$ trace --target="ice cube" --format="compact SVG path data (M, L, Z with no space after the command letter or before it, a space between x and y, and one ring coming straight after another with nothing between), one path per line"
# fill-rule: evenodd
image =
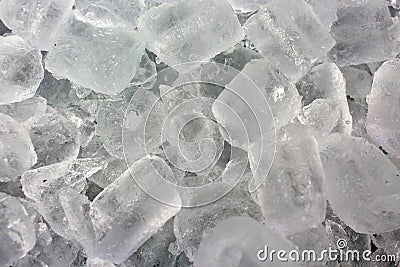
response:
M332 134L320 143L321 159L323 165L326 178L327 197L334 211L344 223L359 233L378 233L390 231L399 228L400 224L400 208L398 204L398 192L400 189L399 171L396 167L380 150L369 143L364 138L353 137L342 134Z
M400 121L400 114L399 116L400 105L398 101L400 94L399 85L400 87L400 78L399 74L400 68L400 59L396 59L384 63L375 74L371 92L367 99L368 103L368 110L366 123L367 131L372 140L378 145L380 145L393 157L400 158L400 129L399 125Z
M73 160L77 158L79 151L79 134L76 125L56 110L48 106L46 112L40 116L34 117L24 122L24 126L29 130L29 134L35 149L38 158L37 165L40 166L44 166L63 161Z
M304 107L298 118L301 123L313 129L313 132L316 138L330 134L337 125L340 118L340 112L338 104L336 100L330 99L315 99L312 103Z
M194 259L194 265L200 267L234 266L232 267L248 266L301 266L294 262L284 262L274 259L270 259L270 249L277 250L290 251L296 249L295 245L269 228L250 218L242 217L232 217L220 223L208 234L202 239L199 249Z
M34 96L37 89L44 76L44 72L42 64L42 57L39 51L34 49L29 46L18 36L10 36L4 37L0 36L0 62L1 66L0 77L0 104L8 104L25 100ZM0 2L5 4L5 1Z
M366 63L370 63L389 59L399 52L398 42L393 42L389 37L389 29L393 24L389 11L384 1L378 0L363 0L361 5L352 6L340 4L338 10L338 21L331 26L331 33L336 42L335 46L329 53L330 58L340 66L355 65Z
M2 0L0 3L0 19L4 22L7 27L11 29L13 33L17 34L26 40L30 42L33 46L39 50L43 50L47 51L53 43L56 32L61 24L72 10L74 0L48 0L40 1L18 0Z
M96 248L95 255L118 264L122 263L172 217L180 210L181 202L179 196L171 186L160 182L163 176L170 174L171 171L164 161L158 157L150 156L142 159L137 162L127 171L111 184L102 191L94 200L91 205L91 216L95 230L96 238ZM169 202L159 202L158 199L166 200ZM140 184L134 181L140 181Z
M111 262L106 260L103 260L99 258L89 258L88 260L87 258L86 266L89 267L112 267L116 266Z
M25 172L21 178L22 188L26 196L35 202L38 211L46 220L55 232L60 235L67 238L71 238L73 237L67 221L65 217L65 212L63 209L59 199L59 192L68 186L79 192L83 191L86 185L86 178L97 172L105 166L105 162L100 159L79 159L75 161L58 163Z
M226 0L195 0L188 2L183 0L179 0L171 3L167 3L151 9L139 18L138 29L147 37L147 48L156 54L160 60L182 72L186 72L200 64L194 64L191 68L175 66L184 63L206 61L221 52L233 46L237 43L241 41L244 36L241 26L230 5Z
M308 228L315 227L323 222L325 218L326 206L325 179L319 154L318 145L312 133L308 128L297 123L293 123L282 128L277 134L276 149L276 153L269 173L267 172L270 162L264 161L253 154L253 148L249 152L250 165L255 176L259 175L266 176L261 186L256 192L257 201L261 207L267 224L278 231L285 234L292 234L304 231ZM252 147L257 147L262 146L256 142ZM267 163L267 167L261 166ZM267 142L270 140L261 140Z
M4 114L0 113L0 160L0 182L16 181L18 177L37 163L37 157L29 134L24 127L12 118Z
M296 82L304 76L318 60L323 58L334 45L334 41L329 34L329 30L321 21L314 12L312 8L303 0L288 0L286 1L274 0L262 7L258 12L247 21L244 27L248 37L254 44L259 51L276 67L284 74L293 81Z
M108 27L100 26L94 21L89 21L74 12L61 27L57 34L54 44L49 51L46 61L46 68L55 76L59 78L67 78L72 82L80 86L91 89L99 93L111 95L116 94L124 90L133 78L139 65L141 57L144 53L144 46L139 33L116 27L106 26Z
M265 59L256 59L247 64L240 74L237 75L226 87L223 92L219 95L212 108L213 113L218 122L223 126L227 135L226 140L232 145L247 150L249 145L255 142L268 132L285 125L296 117L301 108L301 99L294 85Z
M371 92L372 84L372 78L371 74L364 70L356 68L352 66L341 68L341 70L346 81L346 94L350 96L355 99L361 99L361 100L365 99L367 95Z
M18 199L7 195L3 193L0 193L0 241L1 239L0 248L0 265L5 266L9 266L13 264L13 262L25 256L34 246L36 242L35 231L34 227L25 209Z
M340 113L340 118L338 122L336 131L343 133L351 134L352 130L352 118L350 114L346 96L346 80L338 67L333 63L323 63L313 68L302 80L297 83L297 87L300 93L303 97L303 105L309 105L316 99L329 99L334 100L337 102Z

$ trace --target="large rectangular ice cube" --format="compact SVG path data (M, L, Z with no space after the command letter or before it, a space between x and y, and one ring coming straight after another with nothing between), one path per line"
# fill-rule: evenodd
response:
M334 40L329 34L328 29L313 11L312 7L302 0L276 0L267 4L260 9L258 13L250 18L245 25L245 30L248 37L260 52L288 77L293 81L297 81L306 74L315 62L319 59L324 57L334 44Z
M156 54L164 62L171 66L187 62L204 61L231 47L241 40L244 36L240 24L229 3L225 0L196 0L190 1L180 0L175 2L162 4L161 6L151 9L139 18L138 27L147 37L147 48ZM180 71L186 71L183 67Z
M91 89L97 92L111 95L123 91L134 77L144 51L144 45L138 33L117 27L105 27L98 24L94 21L90 21L74 13L62 26L58 33L54 44L50 50L47 58L46 65L47 69L55 76L61 78L67 78L72 82L80 86Z

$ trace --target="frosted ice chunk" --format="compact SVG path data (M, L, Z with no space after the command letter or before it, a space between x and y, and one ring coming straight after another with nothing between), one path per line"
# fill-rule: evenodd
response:
M34 227L25 209L18 199L7 195L3 193L0 193L0 241L1 239L0 248L0 266L9 266L15 261L21 258L34 247L36 240Z
M27 197L35 202L38 211L46 220L55 232L60 235L68 238L72 237L71 230L65 217L65 213L59 199L59 192L64 190L65 188L70 187L79 192L83 191L86 185L86 178L97 172L105 166L105 162L100 159L79 159L75 161L58 163L33 170L28 171L23 174L21 178L22 189Z
M1 113L0 114L0 182L4 182L15 181L21 175L37 163L37 157L29 134L23 126L10 117Z
M160 179L171 171L164 161L157 157L145 157L137 162L127 171L115 181L107 187L92 201L90 214L94 225L96 237L96 248L95 255L118 264L123 262L172 217L180 210L181 202L179 196L173 188L168 185L160 183ZM168 200L168 205L156 200L161 197ZM140 179L140 183L141 187L136 183L134 179Z
M0 105L23 101L34 96L37 89L44 76L44 70L42 64L42 57L39 51L34 49L29 46L18 36L10 36L4 37L0 36L0 62L1 66L0 73ZM5 1L0 2L5 4Z
M372 76L367 71L363 70L350 66L349 67L345 67L341 69L341 71L346 81L346 93L352 97L356 99L365 99L370 92L372 87Z
M79 134L76 125L54 109L48 106L46 113L41 116L34 117L25 122L24 125L28 130L38 158L37 165L42 166L48 165L59 162L76 159L79 152Z
M336 45L329 53L330 58L336 62L339 66L352 65L356 65L364 63L370 63L388 59L398 53L398 43L392 41L389 37L389 29L393 24L389 11L384 1L378 0L364 0L362 5L351 6L340 4L338 10L338 20L331 28L331 34L336 41Z
M104 27L100 26L95 22L87 21L82 17L74 13L68 19L61 27L57 34L54 45L51 48L46 58L46 68L55 76L61 78L67 78L72 82L80 86L91 89L99 93L111 95L119 93L125 89L134 76L139 65L142 56L144 52L144 46L137 32L130 31L117 27Z
M147 48L156 54L163 62L184 72L191 70L186 66L180 69L176 65L188 62L205 61L241 41L244 36L241 26L230 5L226 0L197 0L189 1L179 0L171 3L167 3L151 9L141 16L138 23L138 29L147 37ZM192 68L198 65L194 64Z
M44 98L37 96L28 99L21 102L4 105L0 105L0 113L8 115L17 121L17 122L22 123L31 118L35 116L39 116L46 112L46 108L47 102Z
M400 78L399 74L400 68L400 59L396 59L384 63L375 74L371 93L368 97L368 111L366 125L368 133L372 140L378 145L382 145L385 150L393 157L400 158L400 129L399 125L400 121L400 105L397 98L400 96Z
M337 131L344 133L351 134L352 130L352 118L350 114L346 96L346 82L339 68L333 63L323 63L313 68L302 80L297 83L297 87L300 93L303 97L303 105L309 105L316 99L329 99L337 101L338 107L340 111L340 118L337 125Z
M302 111L298 117L299 121L304 125L311 127L316 138L326 135L331 133L333 129L337 126L340 116L340 112L337 101L332 99L315 99L312 103L304 107Z
M249 151L250 165L255 176L259 175L266 176L266 178L262 185L256 192L256 197L266 219L267 224L278 231L287 234L298 233L304 231L308 228L315 227L324 221L326 209L325 179L319 154L318 145L312 133L308 128L297 123L293 123L281 128L277 134L276 149L276 153L269 173L267 172L270 162L264 160L253 153L253 149L263 145L262 142L267 142L270 140L261 140L253 145ZM261 166L267 162L267 167Z
M180 250L184 251L188 258L192 260L200 244L201 239L203 235L218 223L219 223L230 217L239 216L248 216L260 221L263 219L259 206L255 203L244 185L238 185L228 194L217 201L204 206L199 207L182 209L176 216L174 222L174 231L176 238L176 244L179 249Z
M296 263L292 262L291 263L268 259L264 262L259 260L258 256L262 257L269 256L259 251L265 249L266 245L269 249L291 251L297 247L286 239L275 232L271 229L250 218L242 217L233 217L220 223L208 234L202 239L199 249L194 259L194 265L200 267L207 267L230 266L236 267L243 266L296 266L301 266Z
M289 78L295 82L302 78L318 60L323 58L334 45L334 41L330 35L328 29L320 20L309 5L303 0L290 0L286 1L274 0L265 5L258 12L247 21L244 27L248 38L253 42L256 47L273 65L279 69Z
M280 128L295 118L301 109L301 99L293 83L272 66L264 59L256 59L247 64L240 74L239 74L230 82L219 96L215 102L212 109L214 115L217 120L224 128L229 136L226 140L232 145L247 150L248 145L258 140L261 136L274 129L274 127Z
M56 32L61 24L72 10L74 2L73 0L45 0L41 1L19 0L2 0L0 3L0 19L4 22L7 27L11 29L13 33L17 34L29 42L39 50L43 50L47 51L52 44Z
M400 189L399 171L379 149L370 144L364 138L353 137L341 134L331 134L324 142L320 142L321 159L325 172L327 188L327 198L335 212L343 222L359 233L377 233L389 231L399 228L400 224L400 208L398 204L398 193Z

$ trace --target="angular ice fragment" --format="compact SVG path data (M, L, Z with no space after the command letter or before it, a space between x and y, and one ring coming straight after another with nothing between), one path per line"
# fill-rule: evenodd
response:
M368 111L366 123L367 131L372 140L378 145L382 145L385 150L393 157L400 158L400 129L399 125L400 121L400 104L398 100L400 96L400 59L396 59L384 63L375 74L371 94L367 97L368 107Z
M47 100L39 96L35 97L31 98L21 102L4 105L0 105L0 113L8 115L17 121L17 122L22 123L31 118L35 116L41 116L46 110Z
M303 105L309 105L316 99L329 99L337 102L340 113L340 118L337 124L337 131L344 133L351 134L352 130L352 118L350 114L346 96L346 82L339 68L333 63L323 63L313 68L302 80L297 83L297 87L300 93L303 97Z
M111 100L106 100L100 105L98 110L97 117L96 134L102 139L103 145L107 151L111 155L120 159L124 158L122 142L123 124L124 122L125 112L128 106L128 102L124 99L109 99Z
M353 137L341 134L331 134L324 142L320 142L321 161L323 165L326 178L327 190L327 198L334 211L344 223L359 233L378 233L390 231L400 227L400 206L398 205L399 197L398 193L400 189L400 172L380 150L369 143L364 138Z
M58 163L33 170L28 171L23 174L21 178L22 188L26 196L34 201L40 214L43 216L55 232L60 235L68 238L72 238L71 230L65 217L65 212L63 209L59 199L59 192L64 190L64 188L70 187L80 193L86 186L86 178L97 172L105 166L105 162L100 159L79 159L75 161Z
M240 74L239 74L230 82L219 96L215 102L212 109L214 115L217 120L224 128L228 136L226 140L231 144L247 151L248 145L258 140L261 136L274 129L275 127L280 128L295 118L300 111L301 107L301 99L293 83L272 66L264 59L256 59L247 64Z
M253 149L261 146L266 147L262 142L267 142L270 140L261 140L257 143L253 144L249 152L250 165L255 176L259 175L266 176L265 181L256 193L257 200L260 205L267 223L271 227L282 233L289 234L299 233L311 227L315 227L323 222L325 218L326 206L325 181L317 143L312 133L308 128L297 123L284 126L277 134L276 153L269 173L264 171L269 169L261 165L265 164L262 158L256 157L253 153Z
M74 0L46 0L40 1L18 0L2 0L0 3L0 19L4 22L7 27L11 29L13 33L17 34L26 40L30 42L33 46L39 50L48 50L52 44L56 32L61 24L72 10Z
M161 137L162 133L162 128L164 121L167 116L167 108L165 103L156 94L149 90L138 90L134 95L126 112L126 114L123 131L123 140L124 154L129 164L127 165L131 165L141 158L151 153L159 152L162 141Z
M80 243L85 250L85 254L89 256L89 257L94 254L95 238L94 228L89 216L90 202L86 196L82 194L70 187L66 187L61 190L58 193L59 200L67 221L68 227L71 231L71 236Z
M275 0L270 2L261 8L258 13L251 17L245 24L245 30L248 37L254 44L258 50L290 79L295 82L302 78L310 69L316 61L323 58L326 54L334 45L334 41L329 34L329 30L320 20L309 5L303 0L287 0L285 1Z
M329 53L330 58L336 62L339 66L352 65L356 65L364 63L370 63L385 60L390 58L399 52L398 46L398 42L393 42L389 37L389 29L393 24L389 11L384 1L380 0L364 0L362 5L351 6L340 3L338 10L338 21L331 26L331 34L336 41L336 45ZM345 3L351 0L346 0Z
M289 251L296 249L296 246L273 230L250 218L242 217L232 217L220 223L208 234L202 239L199 249L194 259L194 265L200 267L208 267L231 266L233 267L246 266L300 266L300 265L294 262L283 262L269 259L269 252L264 250L267 246L269 249ZM259 260L266 256L266 262Z
M107 160L108 162L107 167L101 170L95 174L89 177L88 179L99 186L99 187L104 188L111 184L113 182L120 176L128 169L126 161L121 159L112 158Z
M32 140L38 159L37 166L44 166L59 162L76 159L79 152L79 134L76 125L54 109L48 106L46 113L41 116L34 117L25 122L23 126L29 129L29 134Z
M153 87L157 77L157 71L156 64L153 62L151 60L147 54L143 54L139 67L135 75L130 83L131 86L139 86L144 89L148 89Z
M15 261L21 258L34 247L36 240L34 227L25 209L18 199L7 195L3 193L0 193L0 246L0 266L10 266Z
M54 45L52 46L46 59L46 68L55 76L61 78L67 78L72 82L80 86L91 89L99 93L111 95L119 93L125 89L134 76L144 52L144 46L138 33L133 31L129 31L118 27L104 27L100 26L94 21L88 21L74 12L61 27L57 34Z
M12 36L4 37L0 36L0 105L23 101L34 96L37 89L44 76L44 70L42 64L42 57L39 51L34 49L29 46L18 36ZM0 3L5 3L5 1L1 1Z
M226 0L197 0L189 1L179 0L171 3L167 3L151 9L139 18L138 29L147 37L147 48L156 54L163 62L184 72L190 70L190 68L180 68L174 65L190 62L205 61L241 41L244 36L241 26L230 5ZM193 67L197 66L199 64L194 64Z
M137 162L127 171L115 181L107 187L95 198L91 205L91 217L94 225L96 237L96 248L95 255L118 264L123 262L172 217L180 210L181 202L179 196L174 189L170 186L160 182L163 176L171 172L167 164L161 159L157 157L145 157ZM161 196L163 200L168 200L167 204L157 201ZM134 181L140 179L140 186Z
M310 104L304 107L298 118L301 123L312 128L314 134L317 139L320 137L331 133L332 131L337 125L340 118L340 112L338 104L336 100L330 99L316 99Z
M10 117L1 113L0 114L0 182L4 182L15 181L21 175L37 163L37 157L29 134L23 126Z

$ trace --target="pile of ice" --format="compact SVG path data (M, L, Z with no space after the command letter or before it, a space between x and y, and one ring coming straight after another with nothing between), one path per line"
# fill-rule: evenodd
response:
M344 242L349 250L371 250L373 255L400 255L400 28L399 1L388 0L5 0L0 0L0 266L198 266L274 266L288 263L259 261L257 253L266 246L273 249L321 250L340 247L338 241ZM326 259L321 262L291 262L288 266L393 266L397 263L340 262Z

